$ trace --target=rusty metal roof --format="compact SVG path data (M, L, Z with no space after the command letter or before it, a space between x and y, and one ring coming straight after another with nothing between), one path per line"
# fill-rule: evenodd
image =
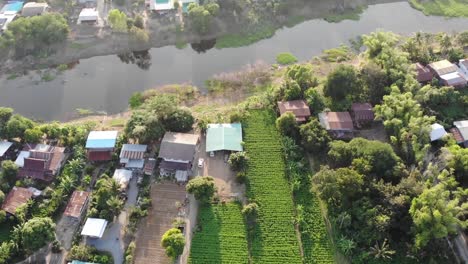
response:
M65 210L64 215L67 216L78 218L80 217L84 207L86 205L90 193L85 191L74 191L69 201Z
M16 213L16 209L27 202L33 196L33 192L25 188L19 187L13 187L11 191L9 192L2 205L2 209L7 212L13 215L17 214Z

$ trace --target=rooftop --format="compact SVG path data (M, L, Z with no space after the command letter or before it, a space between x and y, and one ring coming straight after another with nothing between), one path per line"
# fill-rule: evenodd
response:
M114 148L116 143L118 132L116 131L91 131L88 137L86 144L86 148Z
M115 179L122 189L125 189L128 185L128 184L132 177L132 171L124 169L116 169L113 175L113 179Z
M310 109L306 102L303 100L294 100L292 101L278 102L278 107L281 115L288 111L293 113L296 117L296 120L301 122L305 121L307 117L311 115Z
M8 150L13 144L13 143L6 141L0 141L0 157L2 157Z
M166 132L162 141L158 157L169 160L178 161L192 161L194 156L197 144L198 144L199 136L194 134Z
M64 215L67 216L78 218L80 217L84 207L87 201L90 194L89 192L83 191L74 191L69 201L65 210Z
M15 14L21 11L22 8L24 3L19 1L11 1L4 5L3 7L0 11L0 13L11 14Z
M324 112L319 114L319 119L321 124L325 129L330 130L353 130L354 128L352 120L350 115L349 112Z
M438 124L439 123L435 123L431 125L431 129L430 136L431 141L439 140L440 139L446 135L447 133L442 125Z
M82 236L87 236L97 238L101 238L103 235L108 223L107 220L103 219L95 218L88 218L86 221L81 233Z
M429 64L429 67L433 69L439 76L449 73L454 72L456 72L458 68L447 60L443 60L435 62Z
M27 189L28 188L17 187L13 187L11 191L9 192L4 201L1 208L5 211L13 215L17 214L16 213L16 209L27 202L33 196L33 192L32 191Z
M232 124L209 124L207 129L206 152L223 150L236 151L243 151L242 142L242 127L240 123L234 123Z
M468 120L463 120L461 121L455 121L453 124L459 131L461 135L464 140L464 141L468 141Z
M362 120L371 121L375 118L372 105L369 103L353 103L351 107L354 117L356 121L364 121Z
M460 85L464 85L468 82L467 81L459 72L454 72L446 74L440 76L440 78L447 82L448 85L455 86Z
M143 159L147 149L147 145L129 144L124 144L122 147L121 152L119 157L122 159Z
M465 66L467 69L468 67L468 59L461 59L459 62L459 64Z

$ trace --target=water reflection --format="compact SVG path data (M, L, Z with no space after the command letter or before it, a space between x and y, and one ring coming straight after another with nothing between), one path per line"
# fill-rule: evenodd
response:
M151 67L152 63L151 59L152 59L151 55L148 49L143 51L137 51L125 53L117 55L118 58L123 62L127 64L133 64L137 65L139 69L147 70Z
M209 40L203 40L197 43L191 43L191 48L198 53L204 53L209 50L213 48L215 48L214 47L216 43L216 39L211 39Z

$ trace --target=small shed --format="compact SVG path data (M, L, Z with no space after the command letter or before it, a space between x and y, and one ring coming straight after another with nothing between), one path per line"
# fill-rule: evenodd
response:
M323 112L319 114L319 118L320 124L336 138L343 138L352 137L354 128L351 116L348 112Z
M459 60L459 67L461 71L464 75L467 80L468 78L468 59L463 59Z
M447 133L443 126L437 123L435 123L431 125L431 129L430 136L431 142L434 141L439 140L444 137Z
M22 16L27 17L41 15L47 11L49 7L47 3L27 2L23 7L22 12Z
M206 147L206 152L226 150L229 151L243 151L242 142L242 127L240 123L234 123L232 124L208 124L207 132Z
M422 83L426 83L431 81L433 77L433 75L430 69L426 67L419 63L416 63L415 66L417 75L416 75L418 82Z
M281 115L282 115L287 112L291 112L295 115L297 123L298 122L304 122L309 118L311 114L310 109L305 100L294 100L292 101L278 102L278 107L280 114Z
M429 64L428 67L433 73L434 74L440 78L443 75L450 73L457 72L458 68L458 67L447 60L442 60L440 61L434 62Z
M467 85L467 81L463 75L459 72L454 72L446 74L440 76L441 82L443 85L456 87L457 88L461 88Z
M456 127L452 129L451 130L451 131L457 141L458 144L462 144L464 147L468 147L468 120L462 120L460 121L456 121L452 124Z
M156 159L152 158L150 158L145 161L144 169L144 173L147 175L153 175L156 165Z
M92 238L102 238L108 223L108 221L104 219L94 218L88 218L86 221L81 233L82 236L86 236Z
M95 24L98 22L99 18L99 14L96 8L83 8L80 13L77 22L77 24L84 24L82 23L89 24Z
M113 175L113 179L117 181L117 183L119 183L121 190L126 190L131 179L133 174L132 171L124 169L116 169Z
M147 145L129 144L124 144L122 147L120 155L120 163L125 165L125 168L130 169L143 169L145 160L144 161L144 156L146 152L147 148Z
M13 187L11 191L9 192L4 201L1 208L5 211L11 215L16 215L16 209L22 205L27 203L32 197L34 193L30 190L26 188L18 187Z
M88 203L90 193L85 191L79 191L75 190L72 195L68 203L64 213L63 215L66 216L74 218L80 218Z
M351 113L354 119L355 124L359 126L363 124L373 122L375 118L372 105L369 103L353 103L351 107Z

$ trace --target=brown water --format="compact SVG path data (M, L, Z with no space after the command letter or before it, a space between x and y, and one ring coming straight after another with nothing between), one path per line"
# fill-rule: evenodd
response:
M197 53L189 46L181 50L171 46L151 49L147 55L146 64L141 67L131 63L123 63L117 55L101 56L82 60L72 69L60 74L51 82L40 81L40 77L34 73L8 81L5 76L0 79L0 105L12 107L20 114L44 120L63 120L72 115L77 107L112 113L123 111L127 108L127 102L132 93L171 83L191 83L203 89L204 81L215 74L242 69L244 65L261 61L273 64L277 54L281 52L291 52L301 60L306 60L318 55L324 50L344 44L358 36L381 29L403 34L410 34L417 31L432 32L448 32L468 30L468 19L461 18L451 19L424 15L420 12L411 8L407 2L372 5L364 11L359 21L346 20L338 23L329 23L321 19L307 21L291 28L287 28L277 31L274 37L256 43L246 47L225 49L212 49L202 53Z

